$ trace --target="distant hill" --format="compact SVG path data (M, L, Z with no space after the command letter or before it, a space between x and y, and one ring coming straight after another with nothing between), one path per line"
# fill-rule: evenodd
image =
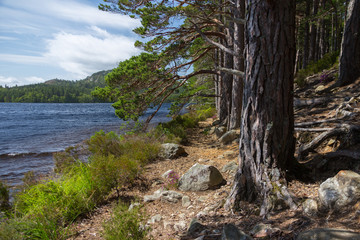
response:
M91 75L82 80L75 81L55 79L49 80L43 83L12 87L0 87L0 102L30 102L39 103L37 102L46 103L69 103L102 102L104 100L97 99L91 95L91 91L95 89L95 87L102 87L106 86L104 78L111 70L97 72Z

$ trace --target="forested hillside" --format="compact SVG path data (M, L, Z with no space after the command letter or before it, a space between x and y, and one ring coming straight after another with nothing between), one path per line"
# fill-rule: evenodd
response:
M22 102L45 103L78 103L105 102L91 95L91 91L98 87L104 87L105 85L104 76L111 71L100 71L82 80L76 81L61 80L57 79L49 80L44 83L12 87L4 87L0 86L0 102Z

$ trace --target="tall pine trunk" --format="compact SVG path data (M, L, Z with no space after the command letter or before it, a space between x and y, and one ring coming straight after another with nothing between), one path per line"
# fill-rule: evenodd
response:
M240 127L242 102L243 88L243 79L239 76L235 75L233 76L232 97L232 106L230 120L229 125L229 129L234 129ZM237 55L233 56L234 65L234 69L243 72L244 70L244 60L243 56L244 46L244 25L240 23L236 22L234 25L234 51ZM233 11L233 14L235 18L243 19L245 14L245 0L235 0L235 7Z
M315 21L314 20L311 26L310 39L310 46L309 59L310 61L314 61L316 60L317 46L317 26L315 23ZM313 16L316 16L318 12L318 10L319 0L314 0L313 3L313 10L312 12Z
M351 0L348 6L347 17L343 35L342 46L340 58L340 62L339 71L340 75L338 80L335 84L335 86L342 86L347 85L353 83L356 79L360 77L360 0Z
M295 55L295 0L246 0L246 8L245 51L246 55L245 70L244 93L241 126L239 165L231 192L224 207L235 210L239 209L241 200L249 201L262 200L261 214L266 215L274 206L273 197L282 198L293 208L294 204L285 187L280 184L279 180L285 176L285 171L290 168L294 157L294 149L295 143L293 133L294 126L293 103L293 86Z

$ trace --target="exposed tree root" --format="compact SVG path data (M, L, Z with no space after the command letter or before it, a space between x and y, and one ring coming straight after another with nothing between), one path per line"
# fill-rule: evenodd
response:
M326 103L331 99L327 98L323 98L305 99L301 99L295 98L294 101L294 106L295 108L299 108L309 106L313 106L322 104Z
M301 146L300 147L297 153L298 155L298 161L300 161L306 157L309 152L313 151L325 141L330 138L335 137L342 139L341 144L342 144L342 148L350 146L355 144L360 141L359 137L360 135L360 126L358 125L341 124L339 127L333 128L325 132L314 138L311 142Z

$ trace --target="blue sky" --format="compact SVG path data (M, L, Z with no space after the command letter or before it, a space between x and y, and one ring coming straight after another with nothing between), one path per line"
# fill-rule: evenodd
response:
M47 80L56 78L70 80L77 80L82 79L98 71L112 69L120 62L140 52L133 46L137 36L131 30L140 25L139 21L126 16L100 11L97 7L102 0L0 0L0 85L5 86L23 85L43 82Z

